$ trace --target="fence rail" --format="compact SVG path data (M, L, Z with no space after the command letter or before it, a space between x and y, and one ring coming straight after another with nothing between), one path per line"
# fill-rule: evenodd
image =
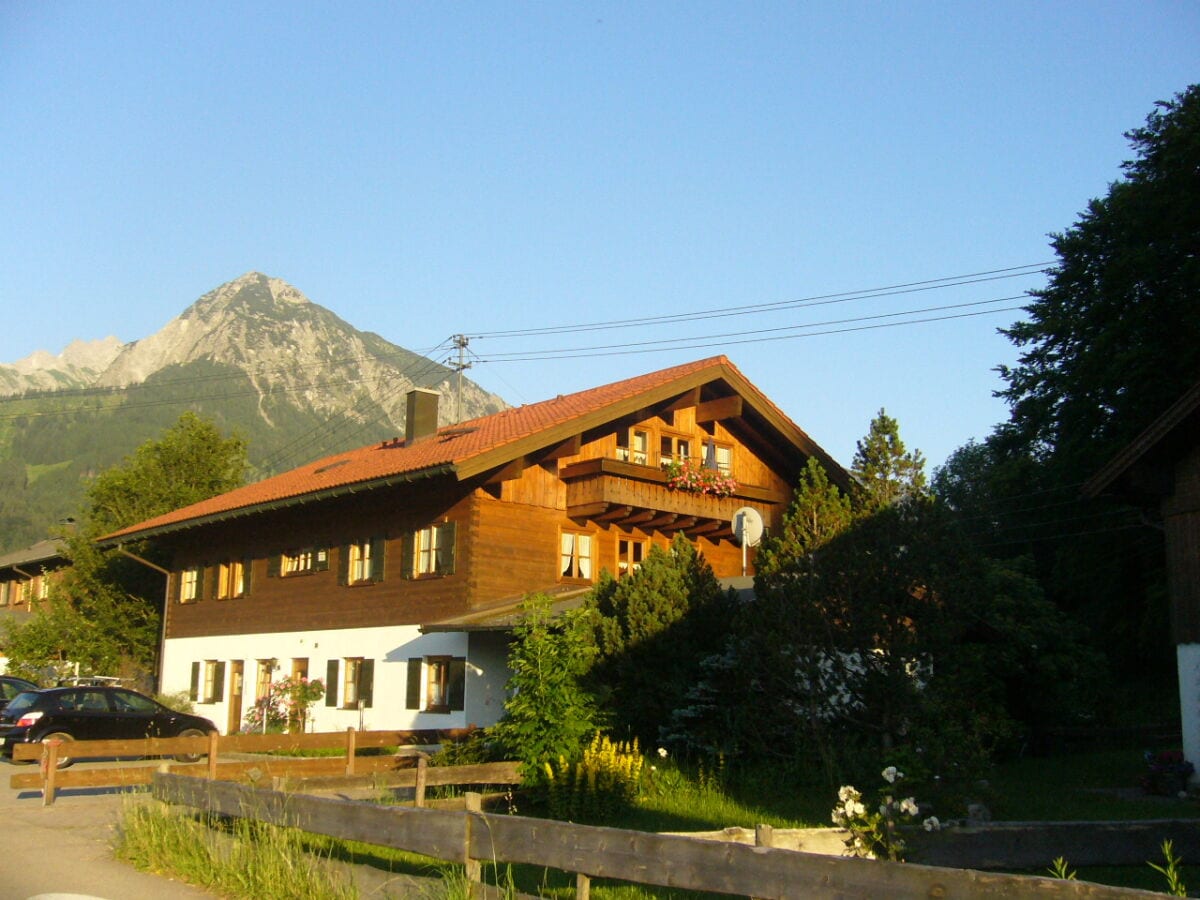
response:
M168 766L174 774L225 780L275 781L340 776L403 786L410 784L419 789L419 800L426 784L438 784L446 775L439 773L430 781L423 777L425 749L469 733L465 730L434 731L356 731L352 728L344 732L220 736L215 733L205 736L127 740L53 741L14 745L13 760L40 762L38 770L10 775L10 788L42 790L44 806L53 804L59 789L74 787L127 786L151 783L154 769L146 766L58 769L59 756L69 754L73 760L112 759L122 760L185 755L204 755L204 764L184 763ZM515 763L494 771L495 779L459 783L519 784ZM337 756L296 758L268 754L331 748L343 751ZM362 755L360 751L389 747L402 748L396 754ZM262 753L253 759L230 758L230 754Z
M591 879L599 877L650 885L775 900L799 897L834 900L877 898L979 897L984 898L1050 897L1098 900L1130 900L1162 896L1154 893L1065 880L836 857L794 851L513 816L491 815L470 808L467 812L371 805L157 773L151 787L155 798L234 817L246 817L334 837L404 850L465 865L469 880L478 885L483 862L526 864L577 874L577 900L586 900Z

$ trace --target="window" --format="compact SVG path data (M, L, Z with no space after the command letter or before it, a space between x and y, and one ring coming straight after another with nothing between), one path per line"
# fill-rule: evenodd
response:
M339 583L343 585L367 584L382 581L385 543L382 538L374 538L343 545L339 564Z
M284 576L299 576L329 570L329 548L322 546L307 546L289 550L269 558L267 573L269 577Z
M374 659L354 657L340 660L334 659L328 661L325 684L326 688L325 699L326 706L346 709L371 708L373 700L373 681ZM339 668L341 676L339 680Z
M648 463L649 455L649 432L644 429L634 428L627 431L622 431L617 433L617 459L644 465Z
M181 602L192 602L199 599L202 585L202 569L198 566L184 569L182 573L180 598Z
M660 438L660 457L659 461L661 466L666 466L671 463L684 464L691 458L691 439L684 437L663 434Z
M46 600L49 595L49 577L45 574L37 576L34 580L34 593L37 599L42 600Z
M446 713L463 710L465 706L465 692L466 658L439 655L421 658L410 658L408 662L408 677L406 689L406 708L434 713Z
M246 573L248 569L246 562L241 560L220 563L217 570L217 599L239 598L245 596L246 590Z
M619 578L633 573L639 568L646 555L647 547L647 541L628 538L618 538L618 554L617 573Z
M560 577L571 579L592 580L592 535L576 532L562 531L560 538Z
M209 660L205 662L204 677L204 690L201 702L208 703L217 703L223 699L224 689L224 663L216 660Z
M412 565L405 565L405 572L417 577L444 576L454 573L456 523L446 522L429 526L416 532L408 546L413 556Z
M276 659L264 659L257 661L256 672L256 678L255 699L261 699L266 697L270 694L271 688L271 684L276 666Z
M714 468L726 474L732 474L732 446L725 444L719 444L711 441L706 444L705 449L704 465L709 468Z

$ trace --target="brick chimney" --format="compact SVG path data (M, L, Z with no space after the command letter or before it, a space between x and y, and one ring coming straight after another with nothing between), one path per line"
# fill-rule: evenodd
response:
M414 388L407 393L405 442L407 447L435 435L438 427L438 415L439 395L437 391L419 388Z

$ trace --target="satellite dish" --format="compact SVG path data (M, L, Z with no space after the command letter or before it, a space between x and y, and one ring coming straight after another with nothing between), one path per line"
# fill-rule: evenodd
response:
M762 516L756 508L746 506L736 510L731 523L734 535L739 544L744 547L757 546L762 537L764 528Z

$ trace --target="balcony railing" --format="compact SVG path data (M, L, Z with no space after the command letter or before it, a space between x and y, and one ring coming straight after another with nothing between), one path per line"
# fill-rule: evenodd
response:
M566 466L560 474L567 485L567 513L573 518L668 534L683 530L691 535L716 539L732 537L732 520L737 509L753 504L766 514L772 505L785 502L785 498L767 488L739 483L731 496L721 497L671 488L668 473L661 468L607 458L595 458Z

